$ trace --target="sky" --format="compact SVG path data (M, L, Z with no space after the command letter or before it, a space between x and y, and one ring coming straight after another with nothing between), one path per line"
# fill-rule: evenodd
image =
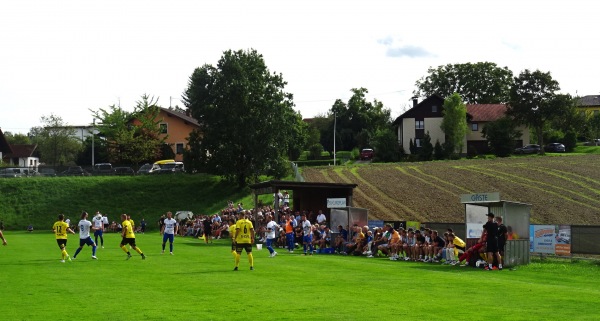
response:
M549 71L561 87L561 92L584 96L600 94L600 43L598 21L599 4L594 1L573 0L527 1L521 0L455 1L420 0L416 1L252 0L153 1L121 0L86 1L20 0L0 3L0 130L25 134L33 127L42 125L41 116L57 115L68 125L80 126L92 124L92 112L115 104L130 112L143 94L154 96L161 107L184 106L180 100L193 70L206 64L216 65L224 51L255 49L262 55L269 70L281 74L288 83L284 90L294 95L295 109L305 118L326 114L337 98L347 102L351 95L351 89L363 87L368 90L367 100L380 100L395 118L410 107L416 80L427 75L428 68L448 64L489 61L511 69L516 76L524 69Z

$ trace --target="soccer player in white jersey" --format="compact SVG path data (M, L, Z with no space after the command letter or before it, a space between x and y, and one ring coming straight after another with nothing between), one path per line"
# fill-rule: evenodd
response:
M170 250L170 254L173 255L173 247L174 237L177 233L178 229L178 224L176 220L172 218L172 212L167 212L167 217L164 221L161 231L162 236L163 235L162 249L162 253L164 253L167 240L169 240Z
M302 222L303 238L303 245L304 253L302 254L306 255L307 253L307 246L309 249L309 255L312 255L313 251L312 238L312 226L309 220L307 220L306 216L307 215L303 213L301 218Z
M97 245L98 243L98 237L100 237L100 241L101 241L100 245L104 248L103 243L103 238L104 224L102 214L98 211L97 210L96 216L92 219L94 231L94 240Z
M266 246L270 253L270 257L275 257L278 253L273 249L272 245L275 241L281 227L274 221L272 215L268 213L266 217L268 222L266 228L267 228L266 239Z
M90 235L90 229L95 229L95 227L92 227L92 223L87 220L88 213L84 211L81 215L81 219L78 224L80 236L79 248L78 248L72 258L75 259L85 245L92 246L92 259L97 259L96 255L96 251L97 247L95 242L92 239Z

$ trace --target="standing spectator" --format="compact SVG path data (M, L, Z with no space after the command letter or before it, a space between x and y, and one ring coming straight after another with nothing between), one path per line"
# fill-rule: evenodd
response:
M304 255L306 255L306 252L307 246L310 250L309 255L312 255L313 248L312 245L312 225L311 225L309 220L306 219L306 214L302 214L302 244L304 247Z
M285 228L287 245L289 253L293 253L294 247L294 224L293 217L290 213L287 217Z
M280 228L280 227L274 220L273 222L273 217L269 214L267 214L266 218L268 222L266 228L267 229L266 236L266 241L267 249L268 249L270 253L270 257L274 257L278 254L277 253L273 248L272 246L276 239L276 232L278 232Z
M321 225L327 224L326 223L326 217L322 210L319 210L318 215L316 219L318 224Z
M61 262L64 263L66 259L72 261L66 250L67 240L67 231L74 235L75 233L68 225L64 220L64 215L59 213L58 217L58 221L55 222L53 226L53 231L55 235L57 243L61 251Z
M501 258L498 249L498 225L494 221L494 213L487 213L488 221L483 225L483 229L486 231L487 237L487 258L488 266L484 269L489 270L493 270L493 264L494 256L496 257L498 264L498 269L502 270Z
M141 233L144 234L146 229L146 220L145 222L144 218L142 218L140 223L141 227Z
M250 266L250 270L254 270L253 262L252 247L254 243L255 234L253 225L247 218L245 212L241 212L241 218L236 223L236 229L234 238L234 242L236 245L236 254L234 271L238 270L240 258L243 249L247 254Z
M290 197L288 192L286 191L284 191L283 196L283 205L284 207L288 207L290 203Z
M498 225L498 249L500 256L500 257L503 261L504 255L504 251L506 242L508 235L508 231L506 227L503 223L503 218L500 216L495 218ZM503 262L497 262L500 264Z
M176 220L172 218L172 212L167 212L167 217L164 221L163 228L160 233L163 235L162 250L161 254L164 254L166 242L169 241L170 249L170 255L173 255L173 247L174 237L178 230L178 224Z
M81 215L81 219L78 224L80 236L79 247L73 256L73 259L76 259L77 256L83 248L84 245L92 246L92 259L97 259L96 254L97 244L91 239L90 232L91 227L92 229L92 224L88 219L88 213L84 211Z
M103 236L104 226L102 214L98 211L97 210L96 216L92 219L93 223L94 234L95 242L96 246L98 243L98 237L100 237L101 243L100 243L102 248L104 248L103 243Z
M125 245L130 245L130 247L140 254L143 260L145 259L145 256L141 249L137 247L133 227L128 219L128 214L121 214L122 224L122 232L121 230L122 240L120 246L123 251L127 253L127 261L132 257L130 253L127 249Z
M102 221L104 225L104 230L108 230L109 224L109 220L106 214L103 214L102 219Z
M211 220L209 216L205 216L205 218L203 222L203 233L205 240L205 242L207 245L210 239L210 243L213 243L212 238L212 224Z
M159 229L159 231L162 231L163 229L165 217L164 213L162 216L161 214L161 216L157 222Z

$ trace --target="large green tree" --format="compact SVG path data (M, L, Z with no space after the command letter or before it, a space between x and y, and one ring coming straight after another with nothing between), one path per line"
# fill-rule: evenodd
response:
M29 135L33 143L38 145L38 149L40 153L40 161L53 166L74 163L78 153L82 147L82 142L75 137L75 130L70 127L63 121L61 117L52 114L49 116L41 116L42 127L33 127L30 131Z
M543 146L544 142L543 137L544 127L551 121L567 114L570 105L572 105L572 98L568 95L556 94L560 88L558 82L552 78L550 72L543 72L536 70L532 72L526 69L514 78L514 82L510 94L510 99L508 107L507 114L514 118L517 122L527 125L535 131L537 138L537 143ZM544 149L541 149L540 153L544 153Z
M428 69L428 75L416 81L417 88L414 92L415 96L427 97L434 94L439 95L444 98L456 93L460 94L464 102L468 104L479 104L506 103L509 99L509 95L513 74L507 67L498 67L495 63L489 62L479 62L477 63L449 64Z
M321 144L328 150L333 150L333 134L335 117L337 120L335 124L336 130L336 150L350 150L357 148L371 147L371 139L377 130L387 128L391 123L391 113L390 109L384 108L383 103L376 100L369 102L365 97L368 92L367 88L351 88L352 95L347 103L339 99L335 101L328 115L330 122L326 133L321 132Z
M156 104L157 100L147 95L142 95L141 99L137 101L133 112L128 112L119 107L113 105L106 109L100 109L97 111L92 111L93 116L99 121L97 125L99 136L104 139L109 160L118 164L130 163L136 165L145 161L152 161L161 157L161 149L167 136L161 136L160 121L158 117L160 110L159 106Z
M464 144L464 138L467 132L468 128L466 115L467 113L466 106L463 102L461 97L458 93L454 93L446 98L444 102L443 120L442 121L441 128L446 136L446 141L451 150L448 150L449 154L454 154L452 153L461 154Z
M14 134L12 132L8 131L3 133L8 143L12 145L27 145L31 144L31 140L27 135L18 133Z
M194 70L189 80L188 86L183 95L184 103L201 125L201 129L190 134L190 150L183 152L186 163L194 169L220 175L242 187L249 183L256 182L260 175L272 175L281 178L289 168L287 161L289 152L306 143L306 127L301 126L301 116L293 110L292 94L285 92L283 88L287 85L282 75L269 71L262 56L255 50L251 49L247 51L225 51L216 66L206 65Z
M515 147L515 141L521 136L521 132L517 130L514 120L506 116L495 121L489 122L485 124L482 130L482 136L486 138L489 146L491 150L496 156L503 157L509 156L513 151Z

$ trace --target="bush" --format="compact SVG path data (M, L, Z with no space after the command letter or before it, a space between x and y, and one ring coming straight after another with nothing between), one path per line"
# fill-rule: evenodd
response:
M348 160L353 159L351 151L340 151L336 152L336 157L337 159L341 159Z
M296 162L296 163L298 167L313 166L324 166L333 165L334 163L333 159L323 159L321 160L314 160L300 161ZM340 165L340 160L336 158L336 163Z
M321 144L317 143L310 146L309 151L309 159L314 160L322 159L321 158L321 156L323 152L323 147Z

